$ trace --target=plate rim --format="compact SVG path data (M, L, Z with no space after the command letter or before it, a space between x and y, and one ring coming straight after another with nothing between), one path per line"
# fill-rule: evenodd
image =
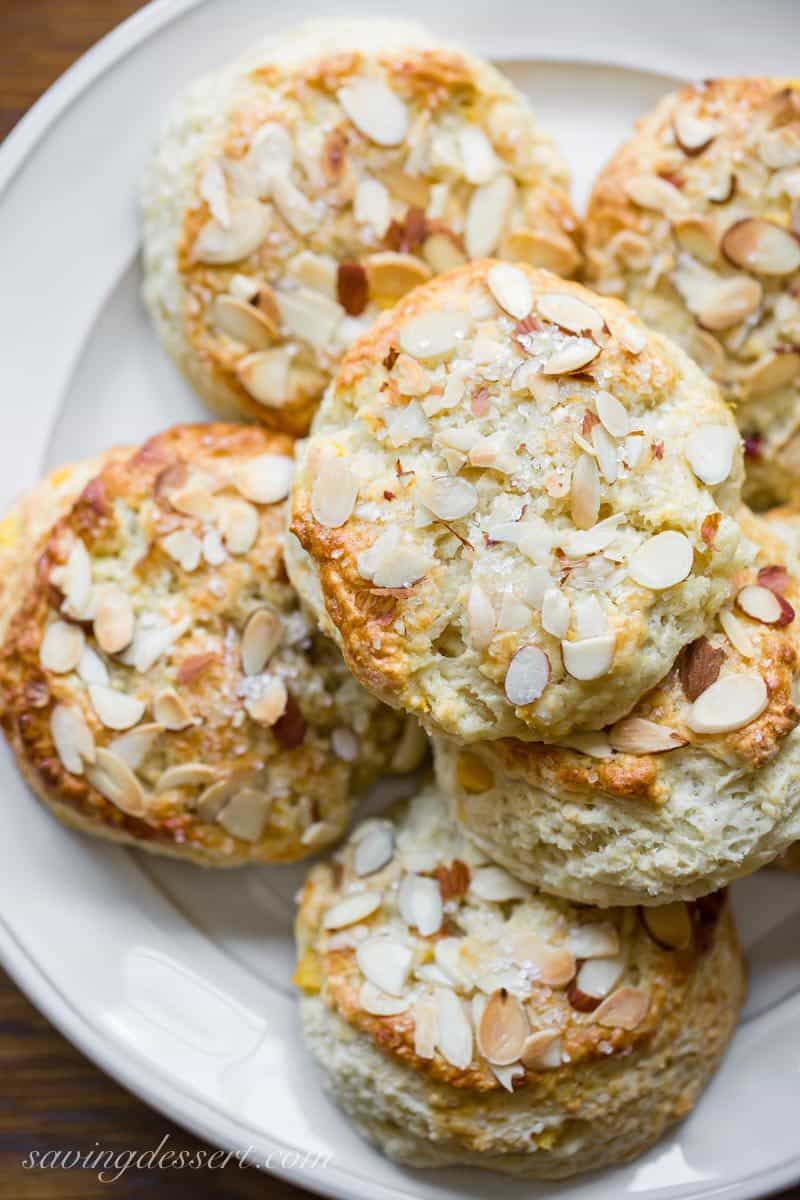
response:
M89 1017L58 986L18 938L0 912L0 962L12 980L50 1023L95 1065L153 1109L206 1142L236 1154L244 1146L227 1127L234 1123L210 1104L167 1077L154 1073L143 1057L110 1038L101 1037ZM52 128L78 98L129 53L194 8L204 6L209 0L152 0L116 26L74 62L22 116L0 145L0 204L7 189ZM331 1161L321 1174L307 1175L277 1163L266 1167L258 1160L249 1164L267 1175L272 1175L315 1194L334 1197L393 1198L412 1191L370 1180ZM753 1200L800 1182L800 1150L790 1160L704 1191L704 1200ZM586 61L602 65L671 72L674 64L665 62L662 66L588 56ZM278 1153L285 1148L264 1131L258 1131L261 1144ZM585 56L576 49L576 62Z

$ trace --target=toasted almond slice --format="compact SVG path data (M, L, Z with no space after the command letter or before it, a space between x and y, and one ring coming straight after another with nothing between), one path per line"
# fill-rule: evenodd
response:
M212 216L216 219L223 228L227 228L230 223L230 210L227 180L221 160L217 158L208 163L201 177L199 189L202 197L207 203Z
M98 717L107 728L120 731L126 730L137 724L144 714L146 706L144 702L135 697L102 685L90 685L89 690L90 699Z
M649 1006L648 997L640 990L628 986L619 989L606 999L594 1012L594 1022L604 1027L634 1030L646 1017Z
M594 459L583 453L578 460L572 474L570 500L570 509L573 522L579 530L588 530L594 526L598 517L601 497L599 475Z
M234 340L254 351L267 349L279 336L278 325L252 304L223 293L216 297L211 309L211 319L216 327Z
M581 371L596 359L601 352L601 347L589 338L577 337L569 340L552 354L542 369L543 375L550 376L568 374Z
M282 323L288 333L308 343L318 350L324 351L329 345L341 321L346 315L343 306L327 295L306 287L300 287L290 291L283 291L276 295Z
M406 1011L411 1003L410 998L395 998L377 988L366 979L359 990L359 1007L372 1015L381 1016L394 1016Z
M107 748L126 764L133 771L138 770L145 758L152 748L163 729L160 723L151 723L138 726L129 731L113 739Z
M528 899L531 890L525 883L516 879L499 866L492 865L476 868L472 873L469 890L471 895L485 901L500 903L512 900Z
M473 583L470 588L466 607L470 646L477 650L485 650L489 645L496 629L496 618L493 606L487 594L479 584Z
M268 222L265 209L257 200L247 197L231 199L229 221L225 227L213 217L200 229L192 248L192 258L196 261L214 265L225 265L245 259L259 247L268 232Z
M755 652L753 643L744 625L730 609L722 609L718 615L720 626L733 647L745 658L751 658Z
M276 724L286 711L289 698L288 691L284 682L280 677L275 676L268 679L264 677L265 681L257 695L245 699L245 708L251 718L259 724L270 728Z
M618 444L616 439L612 438L601 423L592 428L591 435L591 444L596 456L598 466L606 482L613 483L617 480L619 472L619 463Z
M233 796L219 813L216 820L230 835L244 841L254 844L261 840L268 823L273 801L270 795L256 788L244 787Z
M675 220L672 224L673 231L682 248L702 261L709 264L714 262L717 256L718 248L718 238L715 224L709 219L695 214L691 214Z
M336 93L338 101L350 120L360 133L376 144L385 147L402 144L408 129L408 114L405 104L381 79L361 77L353 79Z
M713 332L722 331L740 323L759 309L763 296L763 289L758 281L746 275L719 276L698 263L690 261L681 263L673 273L672 278L676 288L690 311L704 329Z
M415 359L406 354L399 354L392 368L392 378L396 383L401 394L405 396L420 397L426 395L430 390L432 381L430 373Z
M528 316L533 306L533 292L529 279L521 269L506 263L498 263L489 268L487 275L487 282L489 289L498 305L518 321Z
M672 124L676 140L685 153L690 156L698 155L706 149L717 135L720 129L718 122L708 118L702 117L687 107L682 107L673 114Z
M559 1029L552 1030L540 1030L533 1033L526 1039L520 1057L521 1064L528 1070L550 1070L558 1068L561 1064L561 1037Z
M236 556L247 554L257 539L259 527L259 517L257 509L247 501L225 497L219 504L216 523L230 554Z
M361 747L360 739L352 730L344 727L340 727L333 730L331 734L331 748L336 756L343 761L351 763L358 760Z
M669 216L682 214L688 207L687 201L679 189L667 180L655 175L639 175L629 179L624 187L631 200L640 207L657 211Z
M513 961L531 973L532 977L549 987L563 988L574 978L576 967L575 957L568 948L562 946L557 947L547 944L534 934L523 931L514 938L511 952Z
M153 713L157 722L170 731L179 731L188 727L193 723L190 711L184 702L174 689L168 688L158 693L155 697L153 703Z
M758 140L758 154L762 162L773 170L780 170L800 163L800 123L796 122L778 128L765 131Z
M64 567L59 571L58 576L53 578L64 594L63 612L77 620L86 619L91 601L92 582L91 561L84 542L80 539L76 539L72 546Z
M91 646L86 645L83 650L77 666L77 672L81 680L87 685L96 684L108 685L110 681L109 673L104 661L94 650Z
M609 732L609 740L613 748L619 752L636 755L644 755L669 751L686 744L686 739L682 738L677 732L657 723L639 717L628 717L616 723Z
M478 491L474 484L459 476L435 476L418 485L419 500L438 518L445 521L452 521L462 519L474 510L478 502Z
M219 773L217 769L201 762L183 762L175 765L164 770L159 777L156 786L157 792L165 792L186 787L206 786L218 781Z
M731 171L723 170L709 184L706 191L707 199L714 204L725 204L732 199L737 187L737 176Z
M403 879L398 890L397 899L399 911L409 926L416 927L421 937L428 937L438 932L441 928L443 913L441 894L437 880L412 873L408 873Z
M437 1010L434 997L426 994L416 1001L413 1011L414 1029L414 1049L416 1054L423 1059L432 1059L435 1053L438 1034Z
M539 647L532 645L524 645L513 656L506 672L504 684L505 694L510 704L516 707L523 707L536 701L543 693L549 681L550 675L550 662L545 652Z
M183 528L174 531L161 539L161 545L168 555L185 571L190 573L198 568L202 559L203 542L190 530ZM95 632L100 642L96 619L95 624ZM109 653L109 647L103 646Z
M323 462L312 486L310 504L312 514L317 522L327 528L339 528L347 522L353 511L358 496L359 484L345 459L336 457L328 457Z
M616 642L615 634L607 634L575 641L561 641L561 647L565 670L574 678L583 681L589 681L601 677L610 671L613 661Z
M688 538L683 534L676 531L666 531L655 535L644 541L631 556L629 563L629 575L640 585L651 590L663 590L676 585L686 579L691 572L693 564L693 548Z
M372 915L381 907L383 900L382 892L368 891L350 894L327 910L323 917L322 926L324 930L337 930L360 922Z
M422 253L425 260L436 274L442 274L455 269L466 262L467 258L454 238L444 233L437 233L428 236L422 246Z
M686 456L695 475L709 486L715 486L725 481L730 475L733 465L734 452L739 440L736 430L732 426L710 424L702 426L691 433L686 444Z
M736 222L727 229L721 241L721 249L726 258L735 265L753 273L769 276L781 276L793 274L800 268L800 243L792 234L778 225L762 218L746 218Z
M369 294L380 301L393 302L406 294L410 290L431 278L432 270L428 264L414 255L384 251L369 256L364 263L369 286Z
M118 654L133 642L133 632L136 625L133 615L133 607L127 593L112 584L104 586L95 610L95 621L94 628L98 646L107 654Z
M140 817L146 815L147 807L145 794L141 785L125 762L109 750L98 748L94 765L86 771L88 783L119 809L131 816Z
M781 595L761 585L749 585L742 588L737 594L736 601L738 607L753 619L768 624L783 626L790 623L794 618L794 610Z
M588 959L581 965L570 993L570 1003L580 1011L592 1011L602 999L612 992L623 972L626 963L621 955L607 957Z
M596 308L570 293L547 293L537 298L536 305L537 310L542 317L573 334L586 336L601 334L605 327L604 317Z
M465 244L468 256L472 259L487 257L493 253L500 240L514 200L516 189L513 179L508 174L499 174L491 180L475 189L470 200L465 220Z
M85 646L85 637L80 627L61 620L56 620L48 626L40 646L39 654L40 664L45 670L58 674L66 674L76 669L81 659Z
M281 641L283 633L283 624L280 614L272 606L264 606L254 611L247 620L241 642L241 657L244 673L249 676L259 675L265 668Z
M401 996L413 961L413 952L410 947L395 938L384 936L375 936L360 942L356 950L356 960L360 970L367 980L380 990L394 996Z
M267 407L279 408L285 405L289 398L289 368L290 362L288 353L283 347L249 354L237 364L236 371L240 383L253 398Z
M422 313L412 317L400 328L398 342L401 349L414 358L426 360L442 358L453 352L470 331L471 321L469 314L464 311L434 311Z
M663 948L671 950L688 948L692 941L692 924L688 906L682 900L655 907L644 907L640 909L641 918L649 934Z
M233 478L236 488L245 499L258 504L273 504L285 499L290 489L294 468L293 460L286 455L270 454L263 454L249 460L235 468Z
M84 762L91 763L95 761L95 743L93 735L82 713L77 708L59 703L53 708L50 718L50 731L59 758L65 770L71 774L80 775L84 773Z
M544 229L536 230L520 228L506 234L500 244L499 257L505 260L524 262L534 267L547 269L565 278L571 276L580 264L580 256L574 244L568 236Z
M479 1051L489 1062L499 1066L507 1066L519 1059L530 1031L527 1015L518 998L503 988L492 991L477 1027L477 1043Z
M472 1061L473 1047L473 1033L471 1024L462 1001L450 987L440 987L435 990L434 997L437 1016L437 1048L448 1063L456 1069L466 1069Z
M765 710L769 701L768 689L763 678L755 674L729 674L720 678L703 692L694 702L686 718L688 727L695 732L703 734L725 733L739 729L751 723Z
M603 426L613 438L625 438L630 432L630 420L626 409L618 399L606 391L598 391L595 402L598 416Z
M743 377L749 393L753 395L758 395L784 387L792 383L800 371L800 353L793 351L777 353L769 353L765 355L749 368Z
M619 954L620 942L618 929L612 923L604 921L584 924L574 928L568 933L566 945L575 958L585 959L613 957Z
M353 869L356 875L360 877L368 876L382 870L392 859L394 852L394 835L392 826L388 823L381 822L371 828L365 836L361 838L355 848L353 859Z
M560 639L566 636L570 623L571 607L568 599L559 587L548 587L543 595L541 608L542 626L551 635Z

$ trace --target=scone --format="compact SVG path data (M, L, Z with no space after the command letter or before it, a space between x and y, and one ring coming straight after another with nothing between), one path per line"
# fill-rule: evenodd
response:
M438 777L464 827L482 849L516 875L554 894L591 904L660 904L699 897L771 862L800 836L800 715L793 704L800 680L797 609L800 599L797 575L787 570L788 549L764 522L742 513L742 526L759 550L751 566L737 574L735 597L701 638L690 645L661 684L641 700L631 715L605 730L575 737L571 749L506 740L466 747L441 739L435 745Z
M668 1126L689 1113L727 1046L744 996L745 973L729 908L722 893L693 904L646 910L594 910L535 893L481 856L451 825L436 788L428 787L397 818L363 823L330 863L313 868L302 895L297 927L302 1018L306 1041L322 1069L324 1084L361 1133L391 1157L417 1167L465 1164L540 1179L556 1179L629 1159L651 1146Z
M170 117L144 185L145 297L166 348L204 400L223 415L245 417L291 433L304 433L335 365L346 347L379 313L420 282L469 259L494 252L572 274L579 262L565 163L539 128L526 101L497 70L469 54L440 43L414 24L379 22L320 22L261 47L189 90Z
M402 721L358 688L331 643L310 628L284 571L282 548L285 502L293 465L291 440L256 428L221 425L175 427L123 457L115 457L89 481L73 505L54 525L41 548L27 587L18 593L0 657L2 724L29 784L62 821L88 832L211 865L298 859L341 835L356 791L413 746L401 738Z
M586 219L587 279L594 288L625 298L652 327L676 339L718 381L734 407L746 442L747 500L759 506L791 494L800 473L800 97L800 85L770 78L718 79L669 95L638 123L634 136L618 151L595 184Z
M468 740L514 736L552 741L620 718L668 671L681 648L699 636L728 597L732 577L744 560L737 520L743 459L736 427L715 386L680 349L646 329L626 307L540 270L484 259L418 288L350 349L323 403L295 475L287 565L295 585L362 683L385 701L415 714L430 731Z

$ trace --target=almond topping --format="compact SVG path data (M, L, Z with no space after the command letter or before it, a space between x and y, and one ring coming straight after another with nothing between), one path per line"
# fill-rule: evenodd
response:
M161 546L171 559L175 562L185 571L190 573L198 568L202 558L202 542L194 533L186 529L176 529L161 540ZM97 634L97 618L95 624L95 630L99 642L101 638ZM103 646L109 653L108 647Z
M761 568L758 573L758 583L762 586L780 595L784 594L789 584L789 574L785 566L773 564Z
M264 669L282 640L283 626L280 615L273 607L263 607L254 611L249 617L244 630L241 646L241 655L242 665L245 675L252 676L259 675Z
M228 803L217 816L216 821L232 836L253 844L260 840L268 822L273 798L253 788L242 788Z
M630 432L630 421L626 409L617 398L605 391L599 391L596 396L596 404L597 414L604 427L613 438L625 438Z
M178 694L172 689L164 689L155 696L153 703L153 713L157 722L169 731L179 731L188 727L193 723L190 711Z
M589 338L578 337L571 339L553 353L542 369L543 374L548 376L568 374L582 370L597 358L602 348Z
M355 79L337 91L337 99L352 123L362 134L375 144L386 147L399 145L405 138L408 128L408 113L402 100L384 83L378 79L361 77Z
M433 272L426 262L413 255L388 251L384 251L370 256L365 263L370 295L381 303L393 303L415 287L431 278Z
M359 840L355 848L353 860L353 868L356 875L360 877L368 876L382 869L392 859L394 851L394 836L391 824L381 822L370 829L366 835Z
M689 540L684 534L674 531L666 531L653 536L642 543L632 555L629 562L629 574L634 581L651 590L663 590L676 585L688 577L693 567L693 549Z
M771 276L780 276L792 274L800 268L800 244L795 237L778 225L762 218L747 218L736 222L727 229L721 241L721 249L726 258L735 265L753 273Z
M596 922L589 924L581 925L571 930L567 938L567 946L570 952L577 958L583 959L613 957L619 954L620 940L617 928L609 922Z
M537 646L527 645L520 648L513 656L506 673L504 684L505 693L509 702L516 707L523 707L536 701L543 693L549 681L550 675L550 663L546 653Z
M361 987L359 994L359 1005L364 1011L377 1016L394 1016L406 1011L410 1004L410 998L398 998L390 996L373 985L369 981L365 980Z
M65 770L71 774L79 775L83 774L84 762L95 762L95 743L93 735L83 715L78 709L58 703L53 709L50 718L50 731L59 758Z
M768 353L750 367L744 376L749 394L758 395L787 386L794 380L800 370L800 353L793 351L788 352Z
M747 725L760 716L768 705L769 697L765 682L760 675L748 674L730 674L719 679L709 687L696 699L687 717L687 724L695 733L708 734L731 732Z
M595 308L579 298L569 293L551 293L540 296L536 303L537 310L542 317L573 334L587 336L601 334L605 328L605 320L601 313Z
M421 502L438 518L445 521L459 520L474 510L478 502L477 488L467 480L456 476L436 476L419 485L418 492Z
M106 727L114 730L123 731L137 724L145 712L145 703L136 698L102 685L90 685L89 690L90 699L98 717Z
M217 515L217 524L230 554L237 556L247 554L254 544L258 535L259 523L258 511L246 500L226 499L220 503Z
M358 481L343 458L330 457L324 460L312 486L310 504L312 514L318 523L328 528L339 528L347 522L353 511L358 495L359 486Z
M667 904L656 907L644 907L640 909L641 918L648 932L656 943L663 948L670 950L687 949L692 943L692 923L687 905L682 900Z
M466 1013L463 1001L449 988L441 987L436 989L434 995L437 1018L437 1047L442 1055L451 1066L461 1070L465 1069L471 1064L473 1049L473 1039L472 1026Z
M369 938L358 945L356 952L356 960L360 970L367 980L380 990L394 996L401 996L413 961L413 952L410 947L395 939L383 936Z
M246 500L265 505L279 502L287 497L291 484L294 467L293 460L286 455L270 454L263 454L241 464L234 470L234 482L237 489Z
M470 893L481 900L498 903L529 898L530 888L524 883L516 879L499 866L491 865L477 868L473 872L470 884Z
M733 466L734 451L739 442L739 436L735 429L721 425L705 425L691 433L686 444L686 457L694 473L701 481L709 486L715 486L725 481L729 476Z
M606 1027L633 1030L645 1019L649 1006L649 1001L646 995L637 989L623 986L605 1000L594 1012L594 1021L598 1024Z
M260 687L255 694L246 698L245 703L245 708L251 718L258 724L268 727L274 727L286 712L289 701L289 695L285 684L281 678L276 676L269 678L265 676L259 680Z
M137 771L155 743L157 738L164 728L158 723L152 723L137 726L132 730L113 739L107 748L126 764L133 771Z
M400 348L412 357L426 360L444 357L456 349L458 343L470 333L471 321L468 313L451 311L431 311L414 316L403 325L399 333L398 340Z
M257 200L248 197L230 200L230 219L225 227L216 219L210 220L201 228L192 248L192 258L196 261L214 265L225 265L239 261L247 257L258 248L267 234L268 224L265 210Z
M726 656L723 648L714 648L706 637L700 637L685 648L679 659L679 677L686 698L692 703L717 679Z
M327 910L323 918L322 927L326 930L334 930L346 927L360 922L375 913L381 905L383 900L382 893L365 891L347 896Z
M598 517L601 497L599 475L595 461L588 454L582 454L579 459L572 474L570 502L572 520L578 529L587 530L594 526Z
M487 594L479 584L473 583L470 588L466 608L469 631L469 642L472 647L479 651L485 650L489 645L494 635L496 624L496 619L493 606Z
M752 618L766 624L776 625L780 627L789 624L794 618L794 608L778 593L760 585L750 585L741 589L737 595L736 602L739 608Z
M569 992L568 998L571 1005L579 1011L586 1012L594 1010L603 998L607 996L615 986L623 972L625 964L622 956L588 959L583 963Z
M422 253L425 260L436 274L442 274L455 269L465 263L467 259L460 246L454 238L444 233L435 233L427 237L422 246Z
M616 642L615 634L606 634L574 641L561 641L561 648L565 668L569 675L581 681L588 681L599 678L608 673L612 666Z
M676 140L685 153L690 156L698 155L706 149L719 131L719 126L717 122L699 116L686 108L681 108L673 116L673 129Z
M177 764L164 770L159 777L156 784L157 792L166 792L176 789L204 786L215 783L218 779L218 773L216 769L204 763L191 761Z
M533 306L533 293L529 279L520 268L504 263L497 263L490 268L487 275L487 282L489 289L498 305L517 320L522 320L529 314Z
M664 726L642 718L628 717L617 723L609 732L609 740L613 749L621 753L644 755L672 750L686 744L686 740L675 731Z
M720 626L731 644L743 658L751 658L754 653L754 645L742 621L729 609L722 609L718 615ZM697 698L689 696L689 699Z
M480 1053L491 1063L501 1066L507 1066L519 1059L530 1031L527 1015L518 998L501 987L490 995L477 1028L477 1043Z
M57 619L49 625L41 642L39 654L40 663L43 668L56 674L65 674L74 670L80 662L85 646L85 637L80 627Z
M215 298L211 311L211 321L229 337L253 351L265 350L278 338L279 332L277 324L252 304L223 293Z
M120 810L134 817L144 816L146 812L146 801L143 789L131 770L123 760L107 749L97 749L95 764L86 773L90 784Z
M536 1070L555 1069L561 1065L561 1039L559 1030L542 1030L532 1033L526 1040L519 1059L528 1070Z
M285 348L277 348L248 355L237 364L236 370L239 381L249 394L262 405L273 408L283 407L289 397L289 356Z
M337 274L337 299L348 315L357 316L363 312L369 302L370 287L366 269L358 262L343 262L338 265Z
M499 174L492 180L476 188L471 197L467 211L465 226L465 243L468 256L472 259L490 256L495 250L499 242L513 202L516 190L514 182L508 174Z
M431 936L440 930L443 917L442 901L438 881L432 878L410 873L403 878L398 890L397 899L398 907L402 916L409 926L416 927L421 937Z

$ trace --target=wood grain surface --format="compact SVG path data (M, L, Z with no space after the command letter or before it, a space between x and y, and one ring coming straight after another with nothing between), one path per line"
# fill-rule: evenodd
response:
M0 969L0 1197L16 1200L86 1200L109 1195L118 1200L223 1200L263 1200L308 1200L308 1193L232 1162L220 1170L128 1169L116 1182L100 1180L91 1169L28 1169L23 1164L31 1153L70 1149L85 1157L103 1149L116 1155L153 1150L166 1138L165 1147L176 1151L212 1150L150 1109L98 1070L51 1027ZM82 52L143 5L140 0L0 0L0 138L5 136L34 101ZM800 1200L800 1186L784 1194L781 1200Z

